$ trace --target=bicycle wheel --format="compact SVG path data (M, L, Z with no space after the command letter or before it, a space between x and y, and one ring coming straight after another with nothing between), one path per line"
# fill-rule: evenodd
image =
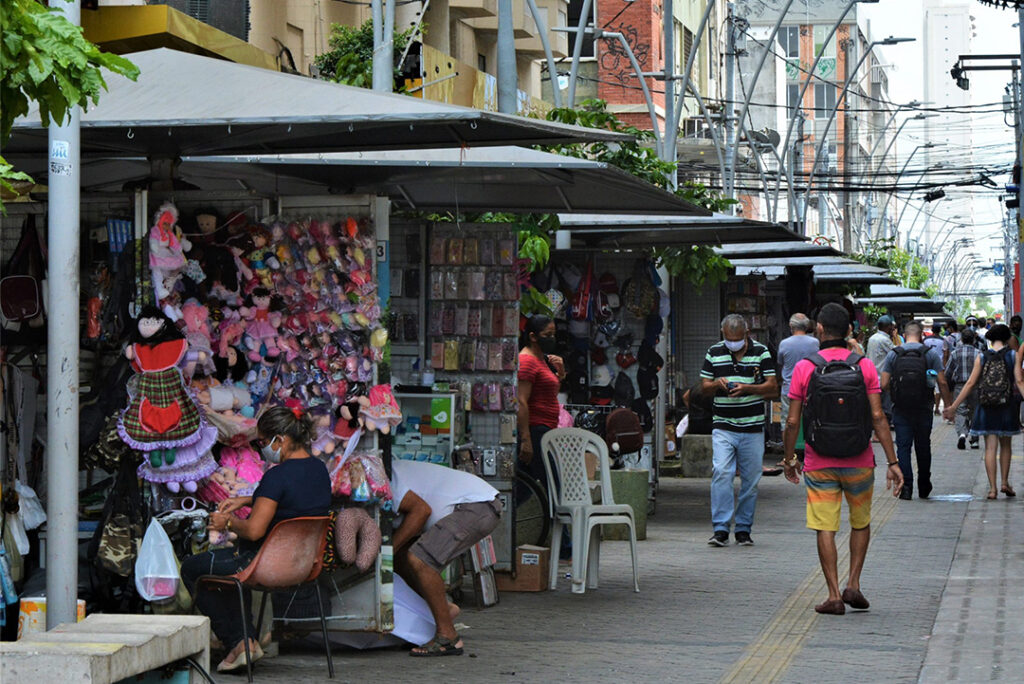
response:
M551 522L549 516L547 494L542 485L533 477L517 469L513 477L513 539L515 548L523 544L542 546L547 545Z

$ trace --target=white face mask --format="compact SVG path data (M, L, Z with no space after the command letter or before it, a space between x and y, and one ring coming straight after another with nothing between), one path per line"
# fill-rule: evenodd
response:
M729 340L724 340L725 345L730 351L735 353L743 349L746 344L746 339L736 340L737 341Z
M262 447L261 452L262 455L267 462L274 464L280 463L281 459L281 449L274 449L273 444L277 437L274 437L269 443Z

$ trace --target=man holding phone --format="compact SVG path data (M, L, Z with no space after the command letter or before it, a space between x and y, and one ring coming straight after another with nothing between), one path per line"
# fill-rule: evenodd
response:
M765 401L778 395L775 363L765 346L749 338L747 321L738 314L728 314L721 323L723 340L711 346L706 355L701 373L703 393L714 397L712 434L713 470L711 486L711 511L713 535L707 543L715 547L728 546L730 526L734 525L735 542L742 546L752 546L751 532L757 497L757 486L762 473L764 452ZM741 480L738 496L733 492L733 478L738 474Z

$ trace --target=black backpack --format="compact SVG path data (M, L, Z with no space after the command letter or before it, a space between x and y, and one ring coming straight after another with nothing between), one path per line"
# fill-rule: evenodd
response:
M818 453L829 457L844 458L856 456L862 453L869 447L872 433L872 417L863 374L859 364L863 357L852 351L844 360L827 361L818 353L809 357L815 368L809 379L806 397L803 408L803 421L805 441Z
M978 390L978 400L981 405L993 407L1005 405L1009 402L1013 385L1009 365L1006 361L1005 349L1000 351L988 350L984 351L982 370Z
M921 410L932 407L934 391L928 384L927 378L928 364L926 356L928 351L926 347L911 349L904 347L898 347L894 350L895 356L892 364L890 390L893 402L896 407L907 410Z

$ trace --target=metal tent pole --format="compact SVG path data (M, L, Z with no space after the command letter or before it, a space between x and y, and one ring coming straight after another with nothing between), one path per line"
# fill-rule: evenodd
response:
M384 31L383 8L382 0L371 0L371 16L374 42L372 64L372 90L377 91L390 92L393 88L393 68L390 53L386 48Z
M47 245L49 291L46 304L48 321L47 362L47 540L46 559L47 629L77 621L78 553L79 363L80 161L80 107L71 106L65 122L51 122L48 133L50 154ZM80 26L80 4L78 0L50 3L62 10L69 23Z

